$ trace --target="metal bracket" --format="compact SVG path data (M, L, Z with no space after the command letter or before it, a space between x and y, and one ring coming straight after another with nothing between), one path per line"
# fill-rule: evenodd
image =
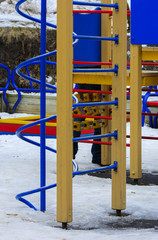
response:
M115 12L119 12L119 5L116 1L115 6L116 4L115 11Z
M118 46L119 42L119 34L115 34L115 39L116 37L115 44L117 44Z
M114 167L114 172L117 172L117 161L114 161L114 165L116 165L115 169Z
M117 76L118 76L118 67L119 69L118 64L116 64L114 65L115 69L114 75Z

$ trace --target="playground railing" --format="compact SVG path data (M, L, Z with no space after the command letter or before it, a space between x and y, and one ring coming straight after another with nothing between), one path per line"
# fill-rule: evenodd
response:
M10 84L11 76L10 69L5 65L1 63L0 64L0 68L2 68L6 70L7 72L7 80L5 86L6 87L0 87L0 91L4 92L3 93L3 100L6 106L6 110L7 112L9 110L9 106L8 102L6 98L6 92L8 89ZM1 83L1 79L0 81Z
M153 86L149 86L149 91L147 91L145 95L142 95L142 113L151 113L151 111L149 109L150 104L149 103L151 102L148 102L149 98L152 97L158 97L158 91L157 86L151 87ZM149 116L149 126L151 127L153 126L155 129L157 125L157 116L154 116L154 120L153 122L153 117L151 116ZM145 115L142 115L142 127L144 126L145 120ZM158 106L158 104L155 105ZM152 106L152 103L151 104Z
M27 74L29 83L30 84L29 88L22 88L17 86L15 79L17 68L16 66L12 72L11 80L12 84L12 85L17 92L18 96L18 98L16 102L13 107L13 112L15 112L17 107L21 100L21 92L29 93L33 92L36 93L40 93L40 89L38 89L33 86L33 82L39 84L39 80L37 80L31 77L30 71L29 67L32 66L36 65L40 65L40 61L34 61L36 62L29 63L23 68L26 69ZM46 93L54 93L54 86L52 91L52 89L50 89L50 84L49 83L49 87L47 90L46 88ZM54 65L54 62L48 61L46 61L46 64L49 65Z

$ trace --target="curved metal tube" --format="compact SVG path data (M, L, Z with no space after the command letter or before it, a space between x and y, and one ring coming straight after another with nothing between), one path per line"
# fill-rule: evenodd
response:
M33 82L40 84L42 83L38 80L31 77L28 70L27 73L28 75L24 74L20 71L23 67L28 68L28 66L36 64L40 64L40 60L54 55L58 52L56 50L49 53L46 53L28 60L18 65L14 70L12 76L12 81L13 85L18 92L19 90L20 89L16 86L15 81L15 72L21 77ZM38 124L42 124L51 120L56 119L56 115L47 118L43 118L35 122L25 125L18 129L16 133L18 137L27 142L37 146L41 148L41 144L34 141L26 137L24 133L21 132L28 128L29 128ZM35 210L37 210L30 202L23 198L25 196L35 193L39 192L43 192L51 188L52 188L56 187L56 183L51 185L42 187L29 191L19 194L15 198L24 203ZM84 171L80 171L78 170L78 166L74 160L72 162L74 169L72 176L73 178L75 175L86 174L91 172L104 170L109 169L114 169L116 172L117 164L116 162L112 165L108 167L104 167L102 168ZM16 5L16 10L20 15L36 22L41 23L41 20L32 17L22 12L19 8L21 4L27 1L28 0L20 0ZM108 5L108 7L114 7L116 10L118 6L117 2L116 4L99 4L99 6ZM45 84L45 86L51 88L50 92L56 92L56 87L53 86L49 84ZM78 100L74 95L73 98L75 101L77 103L72 105L72 110L74 110L78 106ZM56 150L51 148L45 145L45 149L55 153L57 152ZM52 27L56 29L57 27L54 25L46 22L45 24ZM48 64L56 65L56 62L54 62L44 61ZM117 132L113 132L111 136L117 138ZM118 100L116 98L115 101L111 102L111 103L116 105L118 104ZM78 39L73 42L73 47L77 44L79 40ZM74 1L74 4L80 4L80 2L78 2ZM18 104L18 100L15 106L14 110ZM92 6L98 6L98 4L96 5L93 4ZM73 35L77 35L74 32ZM35 89L32 90L35 91ZM20 94L19 97L20 99Z
M0 67L6 69L8 74L7 75L7 83L5 87L4 88L0 88L1 91L3 91L3 99L6 105L6 109L8 113L9 109L9 104L6 98L6 92L8 89L10 84L11 76L10 69L6 66L4 64L0 63Z

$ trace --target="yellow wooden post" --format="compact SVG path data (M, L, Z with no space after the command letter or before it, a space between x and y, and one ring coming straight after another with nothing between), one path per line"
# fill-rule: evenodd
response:
M102 14L101 17L101 35L105 37L111 37L111 16L108 15L110 14ZM101 44L101 61L104 62L109 62L111 59L111 42L107 41L102 41ZM109 165L111 162L111 146L101 145L101 164L104 165ZM111 131L111 124L109 120L104 120L104 127L102 127L101 132L103 134L112 132ZM101 115L108 116L110 115L110 108L109 106L105 106L105 112ZM111 86L103 85L101 86L101 90L105 91L109 91L110 87ZM110 101L111 99L111 95L106 95L104 99L104 101ZM105 4L111 4L111 0L102 0L101 2ZM106 139L103 138L102 141L110 141L110 138ZM102 8L102 10L109 10L109 8ZM106 66L102 66L102 68L109 68Z
M141 111L142 113L141 104L141 85L142 71L141 67L142 55L142 49L141 45L131 45L131 50L130 48L131 53L130 62L131 60L130 75L130 81L131 85L130 96L130 177L134 179L138 179L142 177L141 166Z
M72 125L72 61L73 57L72 40L73 24L72 5L72 1L66 0L58 0L57 3L57 85L58 83L57 92L57 221L62 222L62 226L65 228L67 226L67 222L72 222L72 151L72 134L73 130Z
M127 53L127 0L118 0L117 2L119 5L119 12L113 10L113 35L118 34L119 36L119 44L114 44L113 49L113 66L118 63L118 75L114 75L112 81L112 96L113 100L118 97L118 107L113 106L112 111L112 132L116 130L118 131L118 140L112 139L112 161L117 161L118 165L117 172L112 171L112 209L116 209L118 214L124 209L126 208L126 91Z

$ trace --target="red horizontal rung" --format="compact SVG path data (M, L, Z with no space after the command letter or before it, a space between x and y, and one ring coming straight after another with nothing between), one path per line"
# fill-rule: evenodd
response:
M113 117L103 116L97 116L87 115L83 115L73 114L73 117L76 118L89 118L102 119L106 119L111 120L112 118Z
M95 62L81 61L73 61L73 64L77 64L88 65L103 65L112 66L112 62ZM158 66L158 63L148 62L142 62L142 65L145 66ZM127 62L127 66L130 66L130 62Z
M158 113L142 113L142 115L153 116L158 116Z
M106 145L110 145L111 147L112 143L111 142L107 142L97 141L87 140L83 140L85 141L80 141L78 142L85 143L97 144ZM126 144L127 147L130 147L130 144Z
M144 136L140 137L143 139L155 140L158 140L158 137ZM130 135L126 135L127 138L130 138Z
M88 65L107 65L111 66L112 64L112 62L96 62L82 61L73 61L73 64L77 64Z
M107 91L93 90L79 89L73 89L73 92L77 92L90 93L101 93L108 94L112 94L112 91Z
M113 11L109 10L73 10L73 13L105 13L110 15L111 17L113 15ZM130 16L131 13L129 9L127 12L127 16Z
M73 13L106 13L112 15L112 11L110 10L73 10Z
M148 104L146 105L150 106L154 106L158 107L158 101L151 101L146 103Z
M147 92L158 92L158 89L151 89L146 88L142 89L143 93L144 91Z

